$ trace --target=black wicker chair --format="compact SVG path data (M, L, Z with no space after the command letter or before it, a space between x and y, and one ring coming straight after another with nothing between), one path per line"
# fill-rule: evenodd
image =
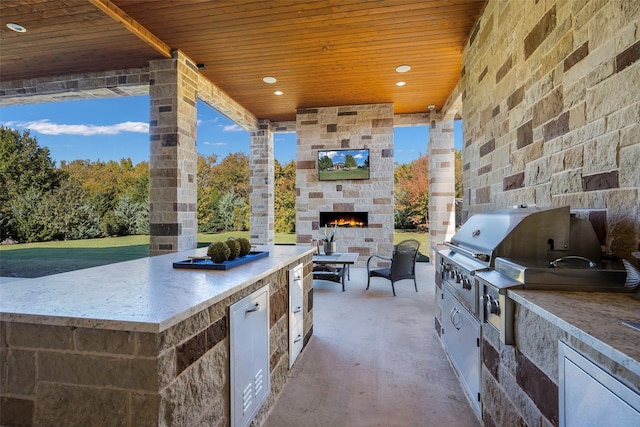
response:
M373 277L380 277L391 281L392 290L394 296L396 296L394 282L405 279L413 279L416 292L418 292L415 274L415 264L420 244L417 240L409 239L401 242L394 247L392 258L387 258L377 255L371 255L367 261L367 275L368 273L367 291L370 285L370 279ZM374 269L370 269L370 261L374 258L379 258L390 262L390 268Z

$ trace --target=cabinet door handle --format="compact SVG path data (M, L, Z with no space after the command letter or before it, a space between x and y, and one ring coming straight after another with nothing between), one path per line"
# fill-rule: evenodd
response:
M301 335L298 335L294 340L293 342L296 343L302 340L302 339Z
M255 306L252 308L247 309L245 312L245 314L258 311L260 308L259 303L255 303Z
M294 314L298 313L302 311L302 308L300 307L296 307L298 308L295 308L293 312Z
M457 308L453 307L450 313L450 318L451 322L456 329L460 330L462 326L462 317L460 312Z

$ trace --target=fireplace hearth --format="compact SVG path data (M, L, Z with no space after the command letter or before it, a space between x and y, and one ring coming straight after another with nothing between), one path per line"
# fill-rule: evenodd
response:
M368 227L368 212L320 212L319 221L320 227L331 227L335 226L340 227L348 227L359 228Z

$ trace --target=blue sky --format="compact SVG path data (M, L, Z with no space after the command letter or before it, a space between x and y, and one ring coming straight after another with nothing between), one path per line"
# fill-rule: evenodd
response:
M149 98L145 96L76 101L18 106L7 106L0 108L0 124L16 129L30 129L32 137L36 138L40 146L48 147L52 158L58 165L61 160L70 161L78 159L97 161L119 160L128 157L136 164L149 159L148 123L149 119ZM220 160L230 153L241 152L249 154L249 133L215 110L200 102L198 108L197 148L199 153L205 155L217 154ZM396 163L408 163L427 152L428 128L424 127L395 128L394 143L394 155ZM274 139L274 151L276 159L281 163L286 163L295 158L296 142L295 134L275 134ZM456 148L461 148L461 124L458 120L456 124Z

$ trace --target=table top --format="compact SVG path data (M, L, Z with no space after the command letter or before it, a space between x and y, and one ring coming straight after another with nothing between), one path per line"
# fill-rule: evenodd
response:
M350 253L334 253L330 255L320 254L313 254L313 262L317 264L354 264L357 260L359 253Z

